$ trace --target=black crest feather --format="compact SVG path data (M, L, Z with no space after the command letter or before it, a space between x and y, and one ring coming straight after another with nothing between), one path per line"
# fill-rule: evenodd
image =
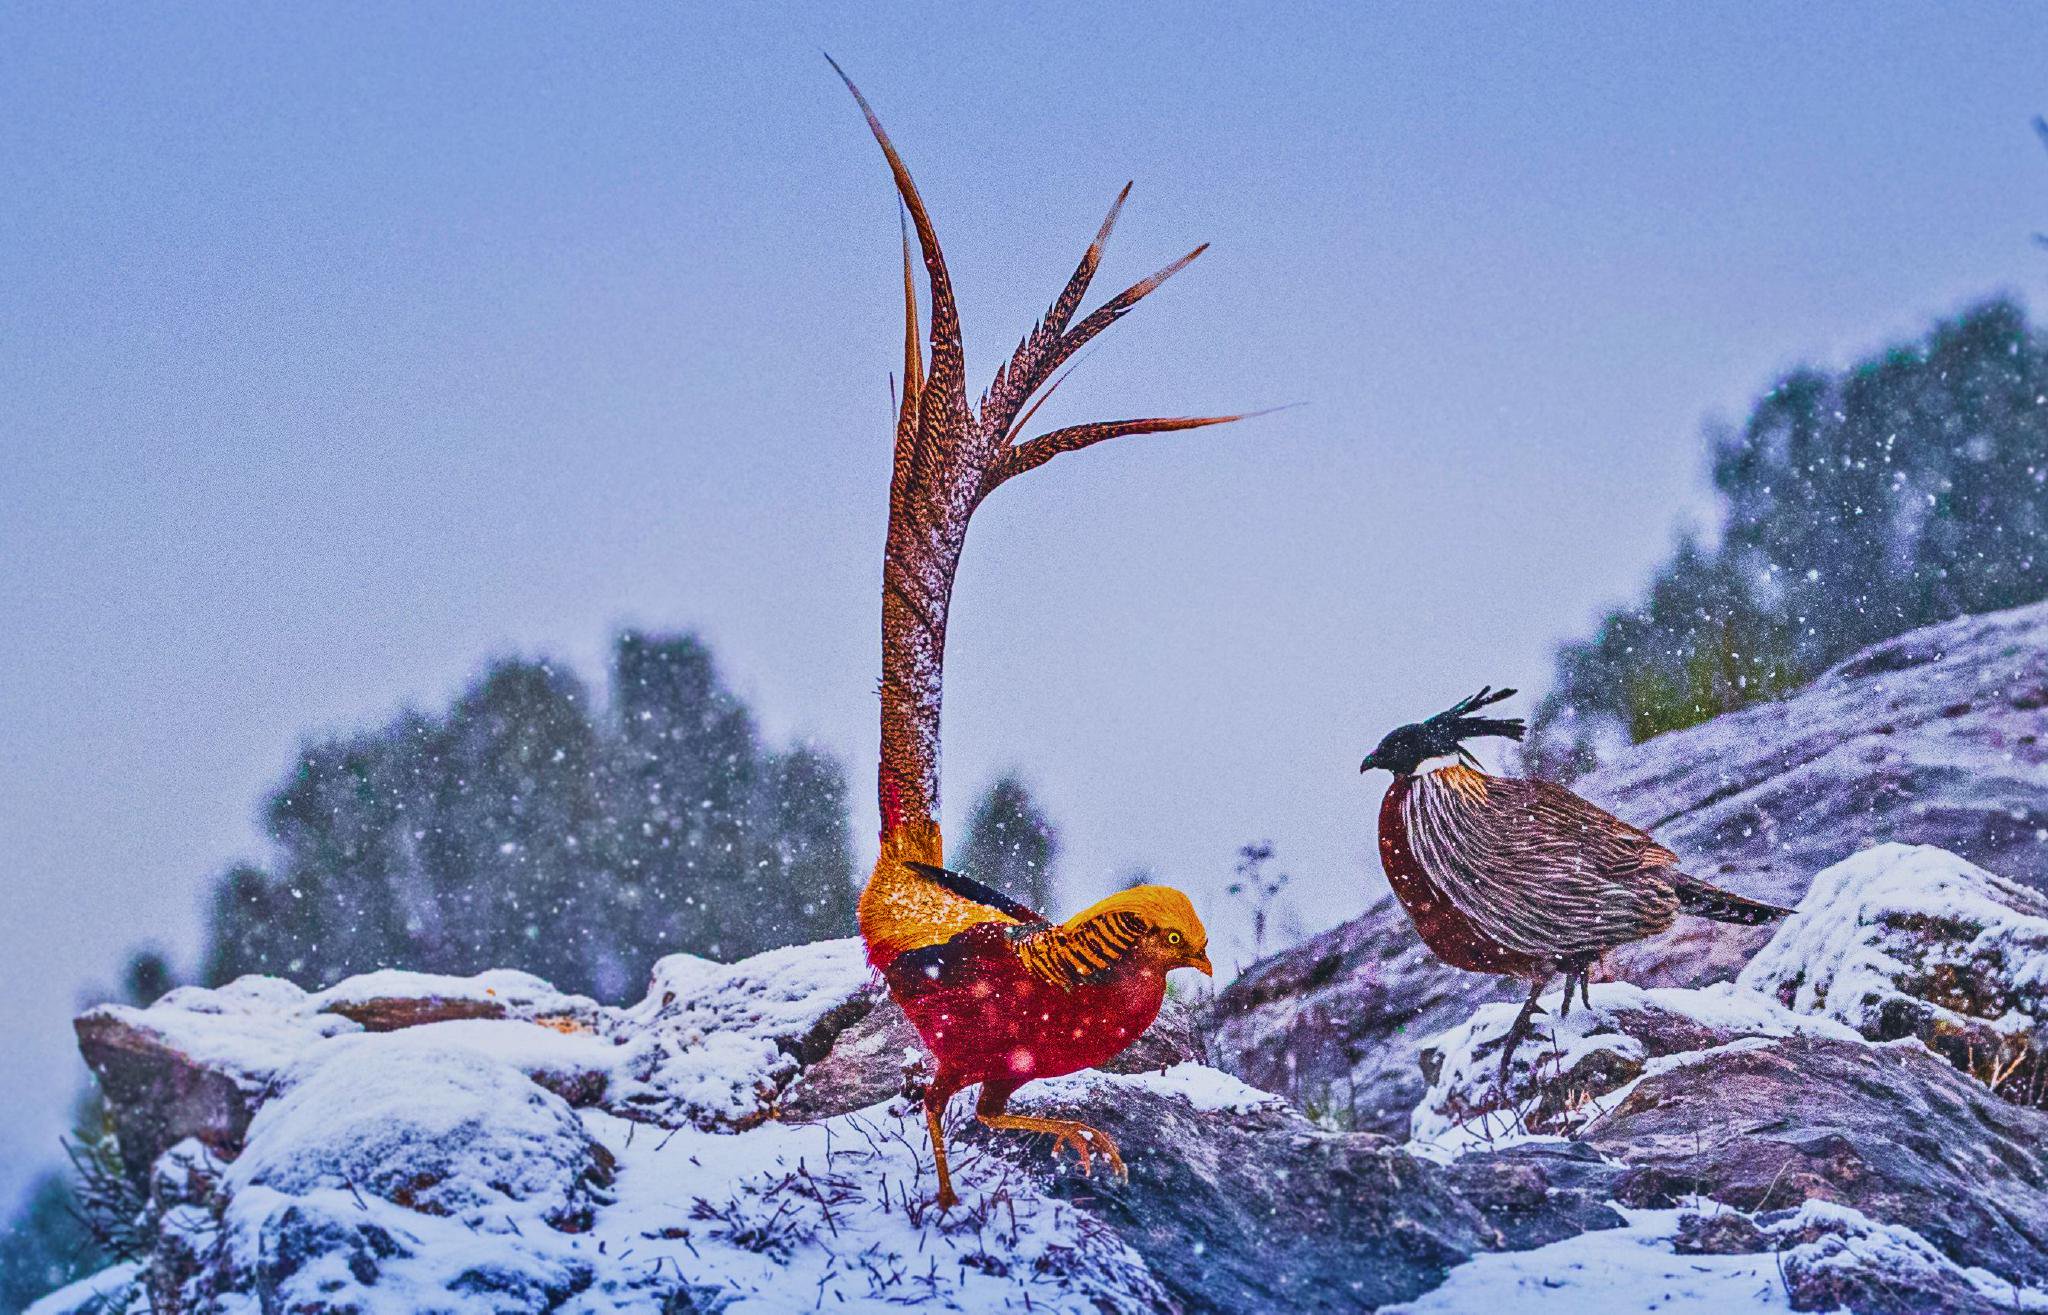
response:
M1527 728L1522 718L1475 717L1468 714L1513 697L1518 691L1513 688L1494 689L1487 685L1476 693L1460 700L1449 708L1427 719L1426 726L1447 731L1458 740L1486 736L1497 736L1520 741Z

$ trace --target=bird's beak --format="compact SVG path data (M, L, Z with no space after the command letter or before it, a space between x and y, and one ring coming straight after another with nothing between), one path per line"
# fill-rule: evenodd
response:
M1184 965L1198 970L1206 976L1213 977L1213 968L1205 950L1197 952L1188 958Z
M1362 774L1368 772L1376 766L1373 755L1369 755L1361 762L1359 770Z

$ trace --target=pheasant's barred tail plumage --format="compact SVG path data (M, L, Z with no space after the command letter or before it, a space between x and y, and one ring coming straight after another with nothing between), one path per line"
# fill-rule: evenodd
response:
M1719 922L1742 925L1762 925L1790 915L1793 910L1731 893L1684 873L1672 873L1671 877L1681 912Z
M1035 404L1056 387L1076 353L1202 252L1201 246L1083 314L1081 308L1129 189L1126 185L1059 294L975 406L969 403L957 302L934 222L905 164L869 103L849 79L850 89L890 170L901 206L905 327L883 575L883 656L878 800L882 825L881 856L860 903L861 929L876 962L946 939L976 918L977 901L912 872L905 863L943 863L939 816L939 756L944 650L951 591L971 514L994 489L1060 455L1128 435L1182 431L1226 422L1239 416L1156 417L1076 424L1032 436L1024 434ZM930 314L920 317L915 257L921 257Z

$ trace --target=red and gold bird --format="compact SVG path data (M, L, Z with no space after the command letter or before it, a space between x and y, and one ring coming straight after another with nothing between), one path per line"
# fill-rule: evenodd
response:
M977 1118L990 1127L1053 1134L1053 1154L1070 1147L1087 1173L1098 1150L1120 1176L1125 1170L1119 1149L1105 1133L1080 1122L1006 1113L1007 1100L1023 1083L1098 1066L1122 1052L1152 1024L1165 1000L1167 972L1184 966L1210 975L1206 933L1187 896L1169 887L1139 886L1111 896L1058 924L957 872L915 862L904 865L917 877L958 900L940 920L923 913L902 920L879 908L863 924L871 959L938 1063L925 1094L925 1108L937 1159L941 1207L955 1203L943 1147L942 1113L954 1094L978 1082Z
M1503 1044L1497 1084L1504 1095L1512 1056L1531 1025L1541 993L1560 969L1566 974L1562 1012L1569 1013L1575 988L1589 1008L1591 967L1607 950L1666 931L1680 913L1751 926L1788 915L1790 910L1732 894L1679 870L1679 857L1649 835L1552 782L1481 773L1463 741L1483 737L1522 738L1523 721L1471 715L1516 693L1488 687L1424 721L1393 730L1360 765L1361 772L1384 768L1394 776L1379 812L1379 850L1387 879L1429 950L1455 968L1529 979L1531 989Z
M1124 891L1059 924L942 865L938 760L945 633L952 589L971 514L994 489L1054 457L1124 435L1190 429L1237 419L1233 416L1135 419L1068 426L1026 439L1019 436L1073 354L1196 256L1200 248L1075 319L1129 187L1119 196L1067 284L975 407L967 399L958 307L936 233L916 186L870 106L848 80L889 165L921 253L931 306L928 356L920 342L918 303L908 232L904 238L905 344L883 572L879 858L859 903L859 925L870 959L937 1062L924 1102L936 1161L940 1207L954 1205L941 1116L952 1095L979 1082L978 1118L990 1127L1049 1133L1088 1167L1095 1152L1121 1171L1122 1156L1106 1136L1080 1122L1009 1115L1005 1103L1022 1083L1098 1065L1123 1050L1149 1026L1163 1003L1166 974L1177 966L1209 971L1205 931L1186 895L1155 885Z

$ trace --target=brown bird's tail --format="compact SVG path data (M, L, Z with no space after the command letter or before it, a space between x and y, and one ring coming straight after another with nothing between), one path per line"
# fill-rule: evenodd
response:
M1744 925L1761 925L1790 915L1794 910L1733 894L1684 873L1672 873L1672 877L1681 912L1720 922Z

